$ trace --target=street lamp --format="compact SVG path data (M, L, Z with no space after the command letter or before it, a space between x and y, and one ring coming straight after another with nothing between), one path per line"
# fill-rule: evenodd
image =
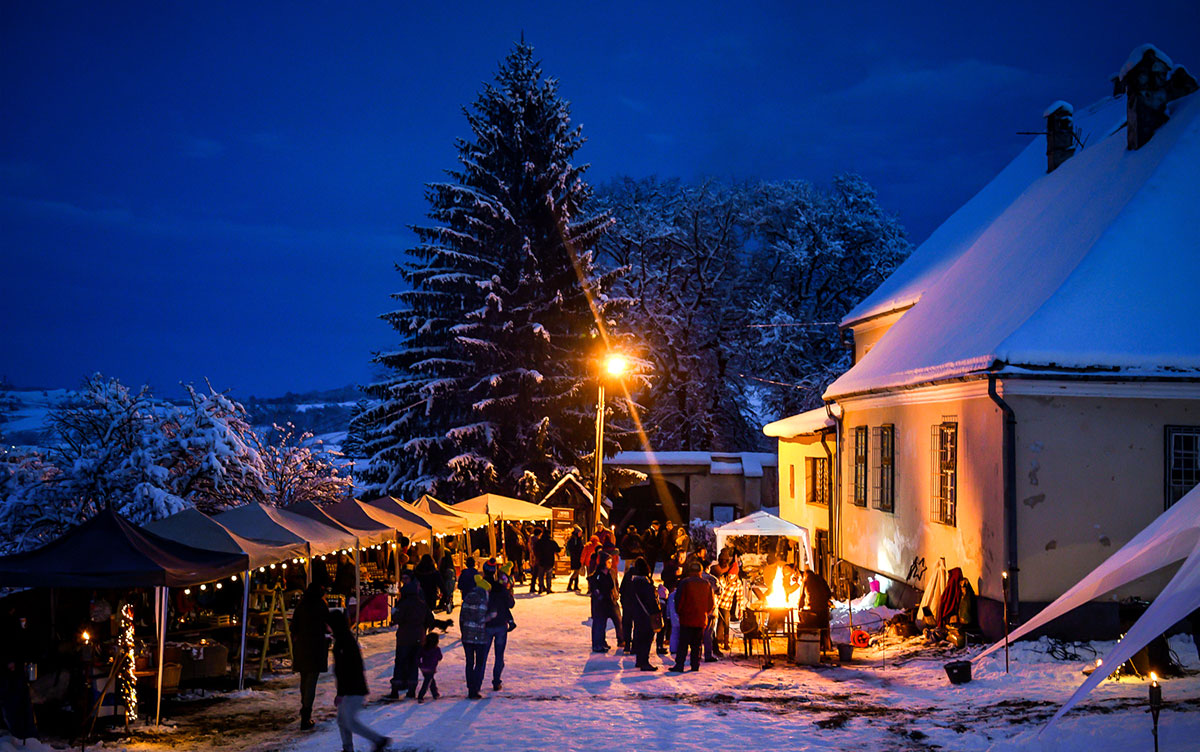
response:
M603 485L603 443L606 401L605 394L605 377L618 379L628 370L629 364L626 357L618 353L610 353L604 358L603 371L599 378L597 411L595 431L596 441L594 472L595 484L593 518L592 530L595 531L599 526Z

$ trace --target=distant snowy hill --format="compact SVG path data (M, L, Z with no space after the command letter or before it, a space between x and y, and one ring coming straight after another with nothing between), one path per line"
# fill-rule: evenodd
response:
M230 395L245 406L251 423L255 428L265 432L274 424L292 423L298 432L309 431L329 445L339 446L344 440L351 413L356 403L366 398L357 387L350 385L339 389L298 393L289 392L277 397L267 397ZM71 399L76 392L66 389L43 390L0 386L0 437L10 445L44 446L50 441L46 418L53 407Z

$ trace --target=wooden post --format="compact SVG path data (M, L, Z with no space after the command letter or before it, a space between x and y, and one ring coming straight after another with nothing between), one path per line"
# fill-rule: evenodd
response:
M243 599L241 619L241 634L238 690L244 690L245 664L247 649L248 623L248 607L251 583L251 569L243 572Z

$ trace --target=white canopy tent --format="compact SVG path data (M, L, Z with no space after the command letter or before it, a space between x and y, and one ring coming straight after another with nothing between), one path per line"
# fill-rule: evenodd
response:
M1156 637L1200 606L1200 486L1197 486L1087 576L1034 617L1010 634L1009 640L1016 640L1042 627L1065 613L1114 589L1183 559L1184 564L1136 623L1103 659L1103 665L1115 670ZM1106 672L1094 671L1046 725L1050 726L1108 676ZM975 660L979 660L1004 646L1003 640L981 653Z
M244 537L262 540L292 540L288 534L308 544L310 558L353 548L357 545L357 537L344 529L275 507L269 507L257 502L252 502L215 515L214 519L231 530Z
M527 521L548 520L552 519L552 510L523 500L488 493L455 504L451 507L456 511L480 514L485 514L494 519L501 519L507 521Z
M779 517L763 511L759 511L715 528L717 554L723 549L726 539L731 536L780 536L799 541L805 558L804 563L815 568L810 539L807 529L784 520Z

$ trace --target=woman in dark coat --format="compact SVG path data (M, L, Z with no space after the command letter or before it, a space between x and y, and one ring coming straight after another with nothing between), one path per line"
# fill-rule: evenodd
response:
M330 612L329 622L335 641L333 649L337 690L336 702L338 706L337 720L344 752L354 752L353 735L357 734L373 742L372 752L383 752L391 740L365 725L358 717L363 707L368 690L360 648L342 611Z
M294 612L290 631L293 645L292 669L300 674L300 689L301 703L300 718L302 731L314 727L311 717L317 683L320 673L328 670L329 641L326 635L329 618L329 611L324 599L324 588L316 582L308 586Z
M627 592L622 594L626 611L630 618L633 630L631 641L636 658L636 666L643 671L656 671L657 667L650 663L649 656L655 633L652 627L652 617L658 615L661 619L661 610L655 589L650 579L649 565L644 558L639 557L633 561Z
M447 552L443 554L439 569L439 573L441 577L441 586L440 590L441 598L439 605L447 614L452 613L455 587L457 577L451 553Z

